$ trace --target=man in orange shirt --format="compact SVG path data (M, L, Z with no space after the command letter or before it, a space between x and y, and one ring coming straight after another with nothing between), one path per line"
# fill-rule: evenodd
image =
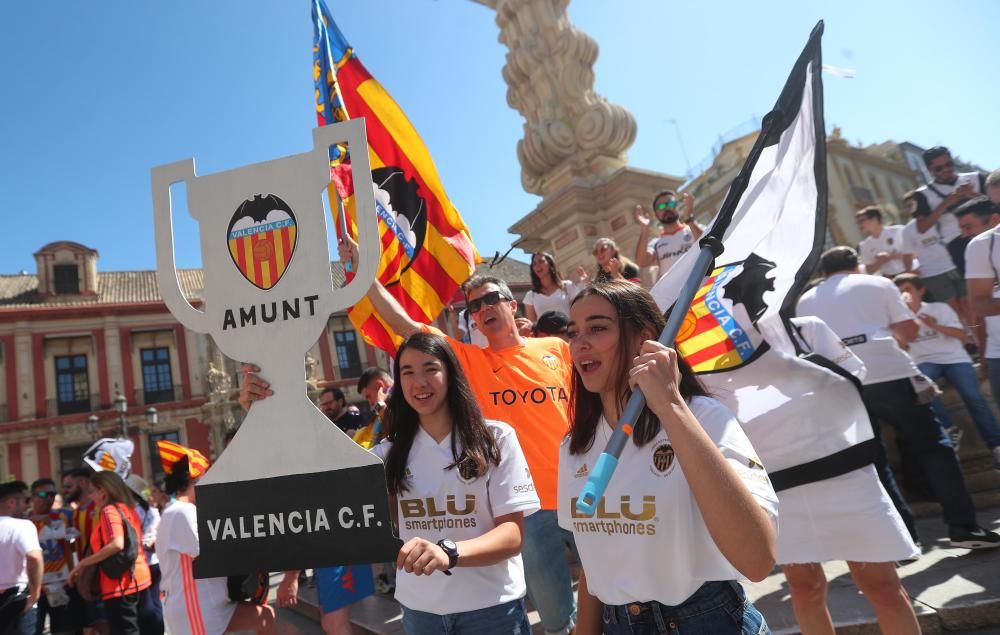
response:
M462 364L485 417L506 422L514 428L530 469L541 504L541 510L525 518L522 555L529 594L540 615L543 628L548 633L568 633L575 627L576 609L569 566L563 555L566 545L575 550L572 534L558 527L556 515L558 448L568 430L572 365L568 344L559 338L525 338L519 334L515 320L517 303L505 281L495 277L475 276L464 285L468 310L490 345L485 349L445 336ZM412 320L380 283L376 282L367 294L377 313L395 332L405 337L420 330L445 335L436 329ZM357 245L351 241L340 245L341 260L353 259L356 271Z

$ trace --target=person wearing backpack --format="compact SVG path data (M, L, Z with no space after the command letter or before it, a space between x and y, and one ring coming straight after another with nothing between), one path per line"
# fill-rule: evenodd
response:
M89 537L90 554L83 558L70 574L70 582L74 584L78 581L85 567L98 565L100 594L111 635L139 635L138 608L141 602L141 595L151 586L151 575L144 551L140 544L141 524L133 506L129 490L123 479L115 472L103 471L90 476L91 497L99 511L98 521Z

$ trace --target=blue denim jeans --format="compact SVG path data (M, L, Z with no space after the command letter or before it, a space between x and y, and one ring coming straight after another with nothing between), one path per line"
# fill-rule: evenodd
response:
M531 635L531 627L524 608L523 601L519 599L495 606L464 612L442 615L402 607L402 623L406 635Z
M935 381L944 376L959 393L974 422L983 441L991 449L1000 445L1000 425L981 392L974 367L970 363L942 364L926 362L917 365L923 373ZM931 405L946 428L953 424L942 401L938 397Z
M573 593L571 571L564 554L567 546L577 555L575 542L572 533L558 526L556 510L540 510L524 518L524 538L521 552L524 565L528 596L539 613L543 630L550 634L566 634L576 625L576 601Z
M1000 358L986 358L985 362L987 366L987 375L993 399L996 401L1000 396Z
M603 635L682 635L701 634L710 635L754 635L771 633L763 616L746 597L741 585L734 582L707 582L681 604L674 606L667 606L654 601L616 606L604 605L603 610Z
M38 607L37 604L21 616L21 622L20 626L21 630L21 635L34 635L36 630L36 626L38 614Z

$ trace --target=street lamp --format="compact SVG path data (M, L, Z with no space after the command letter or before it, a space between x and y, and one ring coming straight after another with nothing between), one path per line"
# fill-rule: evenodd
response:
M97 415L93 414L87 418L85 426L87 431L90 435L92 439L92 441L96 440L99 429L99 419Z
M114 408L118 414L118 422L120 430L120 434L121 438L127 438L127 422L125 416L127 408L127 402L124 396L120 393L118 393L115 398L114 403Z
M150 406L145 412L146 420L148 424L150 431L154 430L158 422L158 413L155 407Z

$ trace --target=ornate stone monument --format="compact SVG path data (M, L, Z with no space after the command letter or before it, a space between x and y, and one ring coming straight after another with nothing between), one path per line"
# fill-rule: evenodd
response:
M514 245L527 251L552 251L565 274L577 264L593 269L591 249L595 240L604 235L615 239L625 254L632 257L639 230L631 215L637 202L648 207L654 194L660 190L678 187L682 178L629 167L626 152L635 139L637 131L633 117L625 108L610 103L594 91L593 65L598 55L598 43L572 25L565 10L570 0L476 0L496 11L496 22L500 28L499 41L509 49L502 73L508 86L507 103L525 117L524 136L517 144L517 155L522 167L522 184L525 190L544 197L541 203L509 229L520 236Z

